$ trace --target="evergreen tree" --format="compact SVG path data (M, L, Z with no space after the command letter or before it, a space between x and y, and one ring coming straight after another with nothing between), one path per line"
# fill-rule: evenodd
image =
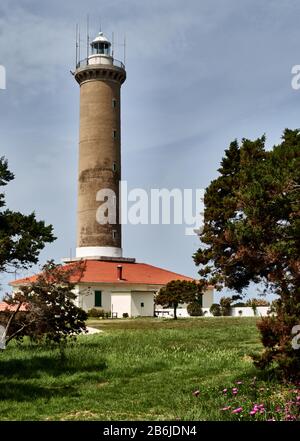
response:
M299 256L300 244L300 131L286 129L281 143L268 152L265 148L265 137L252 141L243 138L240 146L235 140L226 151L219 170L220 176L212 182L206 191L204 229L200 236L201 247L194 256L195 263L200 266L200 274L205 277L208 283L213 283L219 289L225 286L234 289L240 294L252 282L264 282L267 291L278 293L279 299L276 318L265 318L259 325L262 332L262 340L266 347L264 354L257 361L257 365L266 366L276 361L286 375L296 375L300 370L300 354L291 350L291 330L294 325L300 323L300 260ZM273 338L264 338L269 333Z
M6 208L5 197L4 193L0 191L0 271L8 271L13 268L15 269L20 267L27 268L37 263L39 254L44 247L46 243L54 242L53 229L52 225L45 225L45 222L37 220L34 213L27 215L17 212L12 211ZM3 156L0 160L0 188L5 186L14 179L14 175L9 171L7 161Z

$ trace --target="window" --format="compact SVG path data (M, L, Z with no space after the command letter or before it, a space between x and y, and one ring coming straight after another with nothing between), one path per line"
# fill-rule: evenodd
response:
M117 231L115 230L113 230L113 239L116 239L117 235Z
M117 165L114 161L113 166L113 171L116 171L117 169Z
M102 292L100 291L96 291L94 292L95 296L95 307L101 307L102 305Z
M108 43L96 42L94 43L92 43L92 54L99 54L110 55L110 47Z
M112 135L113 139L116 139L117 137L117 131L115 130L113 130Z
M116 99L112 99L112 108L116 109L115 108L117 107L117 100Z

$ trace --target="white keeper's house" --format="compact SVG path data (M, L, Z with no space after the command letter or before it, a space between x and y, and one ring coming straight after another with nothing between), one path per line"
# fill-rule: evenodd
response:
M72 276L72 281L76 282L75 291L77 294L76 305L87 311L93 308L101 308L107 312L111 312L114 317L121 318L127 313L129 317L146 316L154 316L154 296L159 290L162 287L172 280L183 280L192 281L193 279L167 270L143 263L137 263L132 259L122 259L122 262L118 261L92 260L89 259L82 262L84 271L80 271L80 278L76 275ZM203 308L209 308L213 302L213 287L207 289L203 296ZM17 280L11 283L12 287L16 292L21 286L36 281L36 276ZM68 270L73 263L64 266Z

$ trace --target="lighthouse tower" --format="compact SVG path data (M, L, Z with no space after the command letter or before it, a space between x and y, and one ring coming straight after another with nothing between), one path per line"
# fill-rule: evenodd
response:
M98 36L91 42L91 54L84 60L78 62L74 76L80 87L80 124L79 147L78 198L77 227L77 239L76 258L104 257L109 258L118 258L122 257L121 231L119 207L119 182L121 178L121 154L120 89L126 78L126 73L124 64L114 59L112 54L110 42L101 31ZM115 196L114 201L116 213L115 223L100 224L97 218L97 211L102 203L97 196L100 190L108 190L113 190Z

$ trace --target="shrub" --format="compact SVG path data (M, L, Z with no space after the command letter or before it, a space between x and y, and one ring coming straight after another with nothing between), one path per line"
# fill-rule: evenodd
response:
M293 336L292 331L293 327L299 324L300 312L300 305L299 303L295 309L298 313L294 314L286 309L288 305L279 302L276 306L276 316L262 317L257 325L261 335L261 340L265 349L263 353L259 355L253 356L254 361L256 366L265 370L268 367L276 367L279 374L286 379L299 380L300 364L300 351L293 348L292 343Z
M123 313L123 318L128 318L129 316L129 314L127 313Z
M88 316L92 318L97 318L104 317L105 314L103 309L102 309L93 308L88 311Z
M210 313L214 316L221 316L221 308L219 304L214 303L214 304L211 305L210 309Z
M188 303L187 310L188 314L193 317L194 316L204 316L202 308L199 302L193 302L189 304Z
M264 299L258 299L254 298L252 299L248 299L245 304L245 306L255 308L253 307L266 306L270 306L270 303Z
M221 313L224 316L229 316L230 314L232 299L231 297L223 297L220 299Z

